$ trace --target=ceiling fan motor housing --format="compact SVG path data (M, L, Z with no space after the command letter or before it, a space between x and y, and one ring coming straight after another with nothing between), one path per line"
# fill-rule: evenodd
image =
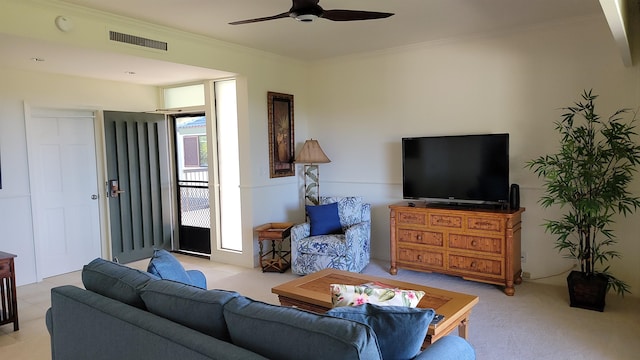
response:
M322 8L318 5L309 6L301 8L295 8L295 4L289 11L289 16L299 21L304 22L311 22L320 17L322 17L323 12L324 12Z

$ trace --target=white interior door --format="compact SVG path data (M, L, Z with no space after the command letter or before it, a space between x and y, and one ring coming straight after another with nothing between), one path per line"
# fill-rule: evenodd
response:
M94 114L89 111L75 111L43 109L31 109L31 116L27 118L27 130L31 191L38 278L48 277L81 269L83 265L101 255L101 247L97 172L95 147Z

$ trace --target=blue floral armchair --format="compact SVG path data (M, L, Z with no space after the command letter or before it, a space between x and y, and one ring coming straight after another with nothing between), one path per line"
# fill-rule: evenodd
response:
M343 233L311 236L311 224L307 222L293 226L291 232L292 272L301 275L309 274L327 268L332 268L354 272L361 272L370 260L371 209L370 204L364 203L362 197L320 197L320 206L337 202L339 220Z

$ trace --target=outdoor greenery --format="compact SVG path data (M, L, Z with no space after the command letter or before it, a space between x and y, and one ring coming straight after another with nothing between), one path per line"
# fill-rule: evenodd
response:
M565 109L561 120L554 122L560 135L560 147L557 153L541 156L528 162L526 166L543 179L545 192L538 202L545 208L558 204L565 212L560 220L545 220L544 226L547 232L557 236L555 243L559 252L579 262L581 271L588 275L603 274L608 278L608 289L612 288L619 294L629 293L629 285L610 274L608 262L622 255L611 247L619 241L613 233L614 216L618 214L626 215L636 210L640 205L640 198L630 193L628 188L640 162L640 148L635 130L636 113L628 109L617 110L607 119L603 120L596 114L594 102L597 96L586 90L581 94L582 100ZM629 121L624 121L629 115L633 115ZM638 241L635 237L626 241Z

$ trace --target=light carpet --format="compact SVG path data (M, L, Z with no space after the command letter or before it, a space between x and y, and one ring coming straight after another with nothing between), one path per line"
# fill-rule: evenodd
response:
M601 312L572 308L568 304L568 293L566 287L526 281L516 287L515 296L506 296L498 286L474 282L451 276L400 269L397 276L388 274L389 262L374 261L362 272L371 275L476 295L480 297L470 316L468 331L469 340L475 349L479 360L510 359L560 359L565 360L640 359L640 298L627 296L622 298L614 294L609 294L605 311ZM272 287L298 277L289 271L283 274L275 273L262 273L258 268L251 271L229 272L227 277L217 270L205 269L209 282L208 287L234 290L257 300L278 304L277 296L270 292Z
M384 261L374 261L364 270L366 274L455 291L479 296L479 302L472 311L468 330L469 340L476 351L478 360L507 360L550 359L567 360L640 359L640 297L621 298L613 294L608 295L606 308L603 313L569 307L566 287L527 281L517 286L515 296L507 296L496 286L468 281L455 277L400 269L398 275L393 276L388 273L389 263ZM28 360L37 359L50 359L49 337L45 326L44 315L50 303L50 288L66 284L81 285L80 271L46 279L42 282L18 287L18 294L21 331L13 332L11 326L0 326L0 359ZM277 296L271 293L271 288L282 283L299 277L288 271L284 273L262 273L260 269L250 269L217 263L187 255L176 255L187 269L201 269L206 275L209 288L235 290L246 296L269 303L278 304ZM145 270L149 259L127 265Z

